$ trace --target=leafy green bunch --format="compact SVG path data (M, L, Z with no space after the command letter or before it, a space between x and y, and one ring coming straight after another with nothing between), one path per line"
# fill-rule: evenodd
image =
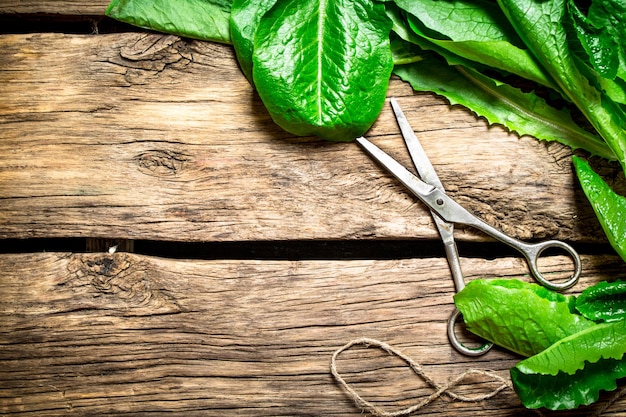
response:
M521 135L529 135L541 140L554 141L618 162L626 169L626 5L623 0L587 0L583 6L571 0L144 0L112 0L106 15L134 25L192 38L233 44L242 70L257 90L274 121L286 130L297 135L316 135L331 141L350 141L366 132L377 118L384 104L389 79L392 72L411 84L415 90L432 92L444 96L453 104L463 105L493 124L499 124ZM584 160L576 159L575 166L583 188L614 248L626 260L626 199L613 192ZM583 116L589 126L582 128L571 116L572 112Z
M529 135L541 140L554 141L621 163L622 170L626 170L626 4L623 0L591 0L583 6L571 0L414 0L397 0L387 3L388 14L394 22L392 38L397 64L393 72L420 91L431 91L444 96L453 104L463 105L492 123L500 124L521 135ZM626 262L626 198L618 195L580 158L574 157L574 164L583 189L612 245ZM583 126L573 120L572 114L585 117Z
M474 333L494 343L527 357L510 370L514 388L527 408L546 408L556 410L571 409L598 401L600 391L611 391L617 388L616 380L626 377L626 281L602 282L585 290L580 296L566 296L537 285L514 280L473 280L455 298L455 303L461 312L468 329Z

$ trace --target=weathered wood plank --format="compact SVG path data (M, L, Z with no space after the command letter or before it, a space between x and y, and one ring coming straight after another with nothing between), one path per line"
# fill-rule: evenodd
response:
M334 144L292 137L274 125L257 96L238 69L231 47L204 42L186 41L173 36L137 34L87 36L38 34L0 36L0 134L0 237L89 237L191 241L395 238L437 238L428 212L352 143ZM450 193L490 223L521 239L552 237L576 241L603 241L603 235L573 176L568 151L557 144L546 145L529 138L519 138L496 127L491 128L463 109L449 107L445 101L427 94L416 94L400 80L391 80L389 94L398 97ZM409 163L391 111L386 108L368 136L402 160ZM460 232L459 239L483 240L481 235ZM626 189L622 178L617 190Z
M450 348L444 331L451 308L452 284L445 259L419 259L396 261L178 261L127 254L44 254L0 255L0 412L4 415L78 415L163 414L171 412L187 415L321 415L344 416L361 414L328 372L332 353L353 338L368 337L388 342L422 364L427 374L440 384L469 369L491 370L504 377L518 358L498 349L479 359L464 358ZM354 348L338 358L339 371L367 397L390 410L413 404L432 392L426 384L412 375L400 361L375 349ZM441 398L421 410L419 416L528 416L512 391L507 390L490 399L476 403L461 403ZM494 275L524 278L525 267L520 260L508 258L494 261L462 259L468 279ZM585 257L585 273L579 289L599 280L613 278L624 266L618 257ZM486 378L471 379L455 390L475 394L495 388ZM612 395L605 395L596 407L558 415L586 416L604 406ZM544 270L558 272L568 265L561 257L549 258ZM602 415L624 417L624 397Z
M50 1L28 0L3 0L0 4L0 13L9 14L13 13L26 14L41 14L64 15L78 15L103 16L107 7L110 2L106 0L87 1L83 0L56 0Z

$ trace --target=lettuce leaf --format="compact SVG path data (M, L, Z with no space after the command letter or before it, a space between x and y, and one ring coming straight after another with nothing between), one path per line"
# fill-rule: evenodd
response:
M440 58L424 53L419 61L409 65L396 66L393 72L405 81L409 82L414 90L434 92L447 98L451 104L460 104L473 111L479 116L485 117L490 124L500 124L520 135L529 135L541 140L557 141L574 149L581 148L593 154L609 159L614 159L614 155L601 138L586 131L577 125L566 110L559 110L551 106L532 92L526 93L474 70L460 66L449 66Z
M538 408L543 407L554 410L571 409L597 401L600 391L616 390L618 379L626 377L626 319L614 322L599 324L560 340L542 352L518 363L510 372L514 388L526 408Z
M626 4L621 0L595 0L590 2L586 15L579 9L574 1L568 1L568 7L574 27L581 45L587 53L588 61L591 65L603 78L612 79L618 77L624 80L626 73L626 33L623 29L626 25Z
M253 83L252 72L252 60L254 48L254 38L256 31L261 19L270 8L275 4L277 0L233 0L232 5L230 19L230 26L231 38L237 57L238 62L244 74L252 84Z
M493 343L525 356L535 355L562 339L571 335L592 327L595 323L574 312L575 299L549 290L541 286L512 279L503 279L489 280L480 279L469 282L463 290L454 296L455 305L462 314L467 330Z
M626 260L626 198L615 193L603 180L600 176L595 173L587 162L578 157L574 156L573 161L580 184L586 196L591 204L602 227L611 245L625 262Z
M407 18L408 25L416 34L445 49L469 60L514 74L548 87L558 89L551 77L528 50L499 8L493 7L493 3L485 0L468 0L446 1L424 0L395 0L396 4L408 13Z
M333 141L351 141L365 133L377 118L383 107L393 64L389 38L391 26L383 5L369 0L286 0L278 2L261 20L255 34L252 72L255 85L260 96L275 122L288 132L301 136L314 135Z
M230 44L230 12L232 0L190 0L182 1L160 0L112 0L106 11L106 15L120 21L144 28L196 39L213 41Z
M626 319L626 281L618 280L613 282L604 281L599 283L584 290L581 295L576 298L576 310L581 314L587 318L594 321L613 321Z
M604 78L615 79L620 63L620 55L619 46L616 39L611 34L611 26L604 26L605 22L598 22L603 24L602 26L596 26L593 21L583 14L573 2L569 2L568 6L573 26L582 47L586 53L588 61L595 70Z

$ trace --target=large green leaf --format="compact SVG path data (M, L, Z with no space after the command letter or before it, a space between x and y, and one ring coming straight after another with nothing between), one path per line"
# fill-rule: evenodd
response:
M585 289L576 299L576 310L589 319L595 321L614 321L626 319L626 281L618 280L613 282L603 281L598 283L591 287Z
M376 119L383 107L393 63L389 39L391 24L385 13L384 5L367 0L286 0L278 3L261 19L255 35L253 59L253 79L258 92L275 122L286 130L297 135L316 135L332 141L350 141L366 132Z
M602 31L606 31L612 38L616 45L615 53L619 55L619 65L616 76L626 81L626 32L624 28L626 25L626 3L622 0L592 0L587 15L589 24L596 28L601 28Z
M610 26L602 26L598 27L594 25L592 20L588 18L578 9L573 1L568 1L568 8L571 18L571 22L581 45L585 52L591 65L602 77L612 79L616 78L620 63L620 53L619 46L616 39L610 33Z
M570 49L570 43L577 40L568 38L565 26L566 0L497 0L509 20L525 43L541 63L561 87L561 89L581 111L610 147L620 163L626 169L626 111L603 91L597 89L593 78L588 78L578 69L576 57Z
M468 329L473 333L498 345L525 356L532 356L542 351L563 338L595 325L596 324L573 312L575 299L550 291L538 285L511 279L485 280L480 279L469 282L465 288L454 296L454 302L461 313Z
M614 322L599 324L560 340L542 352L518 363L511 371L511 377L515 391L527 408L572 409L582 405L588 405L598 400L600 391L609 391L617 389L616 380L626 376L626 319Z
M395 0L398 6L409 13L408 18L409 27L417 34L437 45L467 59L520 76L524 78L558 90L558 87L543 68L526 48L500 9L491 2L484 0Z
M614 159L613 153L600 138L582 129L572 120L568 112L551 107L544 100L533 93L525 93L517 89L485 76L476 71L458 66L449 66L441 60L424 53L421 60L410 65L397 66L393 72L411 85L414 89L420 91L431 91L444 96L453 104L460 104L475 112L479 116L485 117L491 124L500 124L521 135L529 135L541 140L560 142L574 149L580 148L609 159Z
M113 18L136 26L187 37L224 43L230 43L229 20L232 0L112 0L107 9L106 15Z
M230 26L231 38L237 57L240 66L243 72L252 83L252 59L254 47L254 37L258 26L261 19L270 8L275 4L277 0L233 0L230 17L231 21Z
M604 181L600 176L596 174L587 162L575 156L573 160L580 184L593 208L596 215L609 241L618 254L626 261L626 198L615 193Z

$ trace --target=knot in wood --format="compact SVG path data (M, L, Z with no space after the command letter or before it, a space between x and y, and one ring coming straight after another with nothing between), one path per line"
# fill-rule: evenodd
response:
M179 152L167 150L150 150L138 154L134 159L138 167L139 171L147 175L159 177L170 177L177 176L182 169L184 165L189 159L185 154Z
M158 70L163 70L166 65L178 62L182 59L191 60L186 43L176 36L172 35L150 34L141 36L134 42L126 46L120 47L120 56L124 59L136 63L133 67L145 69Z
M130 254L122 253L113 254L100 253L75 255L67 267L74 277L63 285L69 285L79 292L88 292L92 294L92 299L99 298L106 309L122 309L126 315L130 310L137 315L145 315L181 312L181 308L172 298L165 294L156 287L148 273L149 268Z

